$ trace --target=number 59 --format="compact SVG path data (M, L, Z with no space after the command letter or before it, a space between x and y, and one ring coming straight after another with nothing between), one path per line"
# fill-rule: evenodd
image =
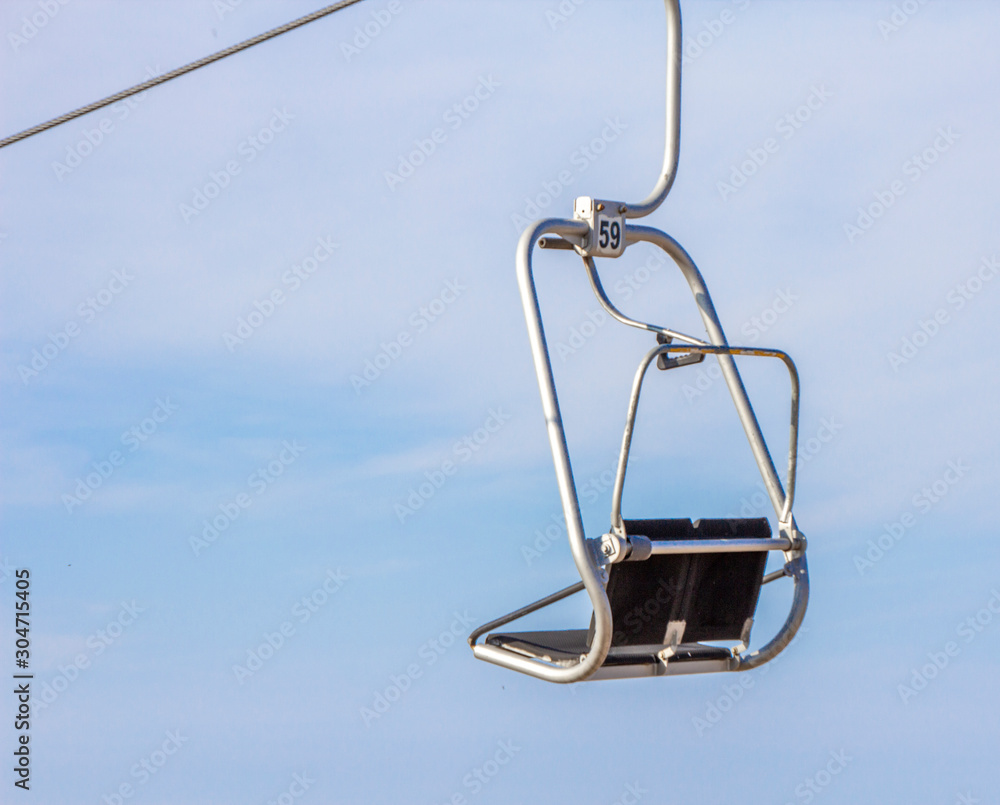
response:
M608 249L617 250L621 242L621 228L620 223L616 220L609 221L608 219L601 218L599 225L599 238L598 242L601 249Z

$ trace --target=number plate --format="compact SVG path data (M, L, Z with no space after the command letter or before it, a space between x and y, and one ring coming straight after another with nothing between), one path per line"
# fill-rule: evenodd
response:
M618 257L623 253L625 246L625 205L619 202L594 199L587 197L578 197L574 203L574 218L588 222L590 229L590 234L582 247L578 247L578 251L585 256L598 257Z

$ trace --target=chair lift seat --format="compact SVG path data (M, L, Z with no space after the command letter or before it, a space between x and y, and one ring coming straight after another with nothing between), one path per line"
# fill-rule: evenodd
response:
M580 196L573 201L573 219L544 218L528 225L517 244L517 277L569 541L581 581L480 626L468 636L476 658L551 682L572 682L595 678L744 670L761 666L782 652L802 624L809 598L806 542L792 516L798 453L799 377L791 357L782 350L729 345L705 281L690 255L667 232L633 223L658 209L672 188L679 161L682 42L680 0L665 0L668 52L666 63L666 121L663 164L652 192L636 203ZM715 355L780 525L779 538L771 539L767 520L622 520L620 504L641 386L653 359L662 371L692 365ZM575 252L582 257L591 288L605 313L625 326L656 335L657 345L644 355L633 382L612 499L611 533L587 540L583 525L531 258L535 247ZM621 257L629 246L642 242L657 247L675 263L693 295L708 340L627 316L612 303L603 286L595 260ZM784 484L778 474L736 364L737 355L780 359L788 370L791 388L788 469ZM588 631L488 633L581 591L586 591L595 612ZM753 652L746 651L761 584L784 576L793 579L794 589L789 615L774 637ZM766 552L780 550L786 555L783 569L765 577ZM708 644L714 641L737 641L730 649Z
M705 644L701 641L735 641L747 645L768 555L761 552L654 555L642 561L610 564L607 591L615 630L607 658L593 678L687 673L729 670L735 657L732 648ZM693 523L687 519L623 520L627 534L645 536L652 542L663 540L684 540L734 538L771 538L771 528L766 518L747 519L702 519ZM571 665L589 651L594 633L593 620L590 629L490 634L486 643L559 665Z

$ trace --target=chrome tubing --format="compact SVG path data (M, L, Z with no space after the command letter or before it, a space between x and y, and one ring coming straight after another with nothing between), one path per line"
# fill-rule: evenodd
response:
M786 552L794 548L791 538L731 538L696 540L661 540L651 541L651 555L700 554L739 553L779 551Z
M791 514L796 474L798 403L798 375L790 358L781 351L729 347L703 278L689 255L671 236L650 227L625 226L625 246L642 241L659 246L675 261L689 284L709 336L709 343L666 328L630 320L611 303L602 287L592 258L584 258L592 286L599 301L617 321L687 343L662 346L647 355L636 379L616 483L614 509L619 528L622 487L640 385L652 356L673 350L716 354L770 499L779 518L778 539L709 540L693 545L664 546L659 552L708 552L760 550L784 550L787 563L782 570L765 576L765 583L789 574L795 586L791 611L778 634L760 650L739 654L735 670L747 670L769 661L790 643L803 620L810 593L804 543ZM578 250L591 232L585 221L552 218L538 221L522 234L517 251L517 274L555 469L572 555L582 581L476 629L468 639L476 657L551 682L568 683L586 680L602 666L610 647L612 632L610 604L604 586L606 573L586 542L532 271L531 257L534 246ZM594 636L589 651L570 667L555 665L495 646L475 644L477 639L488 631L585 588L594 610ZM792 407L787 493L782 486L734 361L733 354L767 355L784 359L792 378ZM641 202L624 205L624 217L631 220L649 215L663 203L675 180L679 158L682 37L679 0L665 0L667 39L665 140L663 166L651 194ZM560 236L545 240L546 233Z
M786 480L787 493L781 510L777 512L781 527L789 523L794 496L797 468L797 446L800 392L798 373L793 361L787 353L776 349L684 344L668 344L655 347L649 351L640 363L635 375L629 401L625 427L612 496L611 527L620 535L624 536L621 509L624 484L639 399L647 370L653 359L660 355L672 352L680 352L725 355L745 355L776 358L782 360L789 372L791 387L791 404L789 442L788 473ZM633 323L637 328L662 330L639 323Z
M622 313L609 299L600 280L599 274L593 257L587 256L583 258L592 289L601 305L614 319L628 326L662 335L679 340L687 344L706 346L707 342L671 329L635 320Z
M776 636L759 650L743 653L738 656L738 665L732 670L743 671L758 667L771 660L787 647L795 636L804 618L808 603L810 591L806 558L803 551L785 564L784 573L792 577L794 584L793 600L788 617Z
M681 83L682 41L681 14L678 0L665 0L667 41L666 84L666 115L664 156L662 169L656 184L647 198L639 203L628 204L625 217L629 219L645 217L655 211L662 203L667 196L675 179L678 165L680 141L680 105Z
M589 230L586 222L561 219L544 219L535 223L522 234L517 249L517 277L527 324L530 346L539 386L544 414L569 541L574 562L593 607L595 631L590 650L572 667L559 667L523 656L499 647L487 645L473 645L472 650L477 658L551 682L568 683L585 680L599 669L607 656L612 637L612 621L610 605L604 586L604 573L587 547L578 500L545 337L533 274L531 258L536 241L544 235L550 233L570 238L584 237Z
M775 511L779 518L779 529L794 542L794 549L786 552L785 574L791 577L794 585L793 600L788 616L778 633L761 649L739 655L736 671L748 670L762 665L775 657L792 641L803 621L808 604L810 590L804 540L799 533L791 509L791 494L786 495L781 485L732 355L721 353L718 360ZM692 259L678 242L665 233L649 227L629 226L626 233L627 243L649 242L662 248L680 268L693 294L712 345L727 347L725 335L704 281ZM797 449L791 449L789 464L790 480L789 493L794 493L795 464ZM793 406L797 413L797 374L793 373ZM789 360L785 362L793 372L794 367Z
M506 615L480 626L469 635L468 640L470 647L475 648L478 638L494 629L505 625L581 591L585 588L583 582L578 582Z
M790 512L786 514L786 495L777 473L732 355L722 352L717 356L723 376L729 389L776 515L780 518L787 516L788 520L781 520L779 524L795 534L794 519ZM678 266L691 289L712 345L728 348L727 341L704 280L691 257L677 241L665 233L652 227L638 226L628 226L627 231L627 242L648 242L660 247Z

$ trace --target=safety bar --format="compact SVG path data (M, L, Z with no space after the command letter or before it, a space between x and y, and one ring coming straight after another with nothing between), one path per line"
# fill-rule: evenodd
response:
M690 540L661 540L651 541L651 555L736 553L751 552L786 551L792 550L795 546L792 540L786 537L778 538L745 538Z
M676 240L660 230L643 226L627 226L626 231L626 243L648 242L660 247L675 263L681 271L693 295L712 346L717 348L719 364L759 469L767 492L780 523L793 534L795 530L794 516L789 512L787 522L781 518L786 508L786 495L778 476L733 357L739 348L729 347L720 321L703 278L692 258ZM787 355L776 350L751 350L748 354L759 352L781 357L792 372L794 367ZM707 349L698 345L687 347L676 345L662 345L670 351ZM602 300L599 294L600 303L605 306L606 294ZM794 376L797 385L797 372Z
M611 526L620 533L624 533L621 510L624 483L640 393L648 367L656 356L673 352L697 353L723 355L747 355L778 358L782 360L789 372L791 384L791 405L787 489L781 510L777 510L780 525L789 524L794 495L797 467L797 446L800 390L798 374L794 363L788 354L780 350L759 348L680 344L664 344L651 349L642 360L634 378L612 497ZM599 282L596 277L592 277L592 282Z

